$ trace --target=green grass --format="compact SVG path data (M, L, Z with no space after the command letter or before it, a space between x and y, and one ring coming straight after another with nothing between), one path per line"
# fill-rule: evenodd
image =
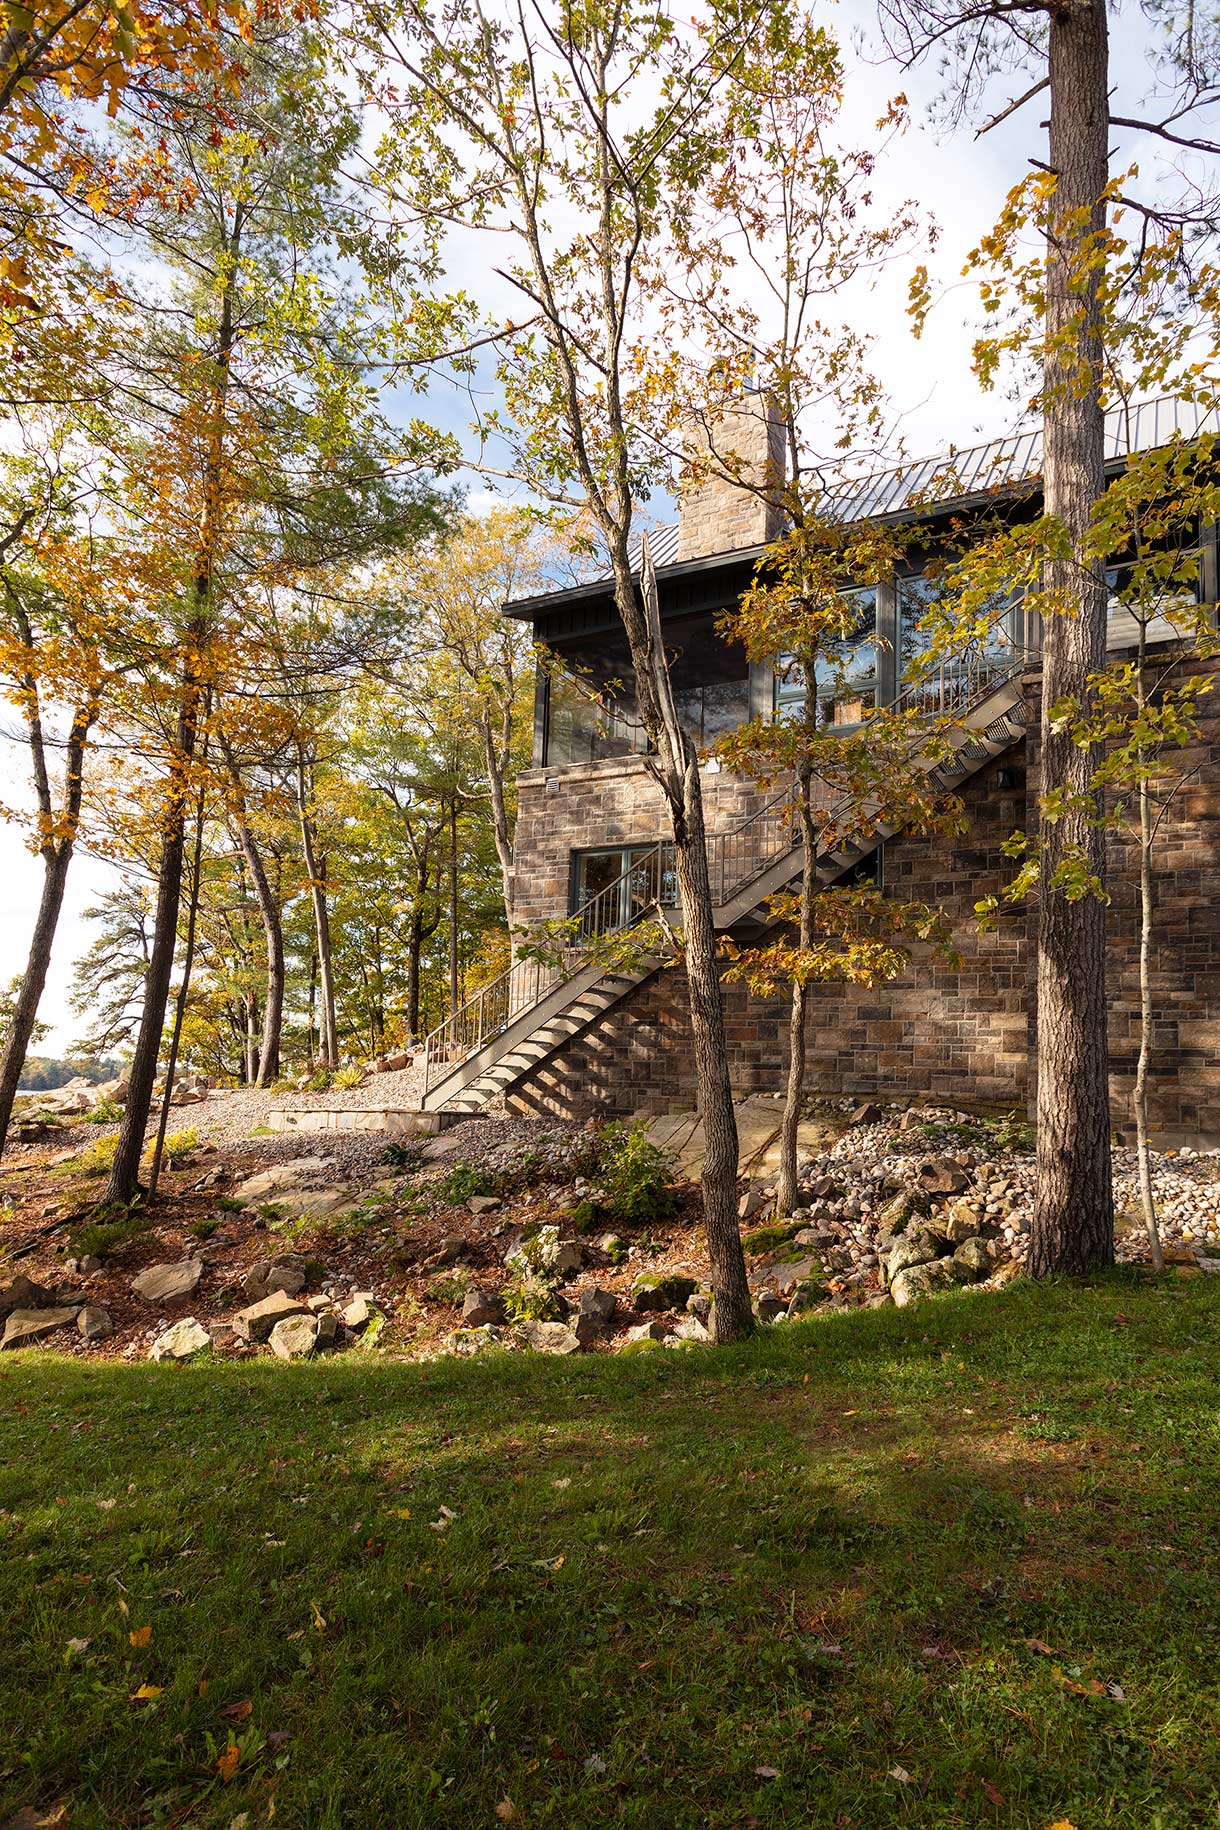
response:
M403 1365L353 1355L316 1366L86 1364L29 1353L0 1361L0 1530L5 1640L0 1669L0 1812L65 1803L70 1827L264 1825L358 1829L527 1825L794 1830L1076 1825L1077 1830L1169 1830L1220 1823L1219 1286L1204 1278L1147 1284L1116 1276L1086 1287L1030 1289L799 1323L734 1351ZM216 1770L231 1736L240 1753L231 1783Z

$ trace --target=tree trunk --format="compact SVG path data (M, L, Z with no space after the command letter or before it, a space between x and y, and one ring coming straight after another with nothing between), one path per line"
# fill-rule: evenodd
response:
M1053 611L1044 619L1041 724L1041 791L1067 790L1068 804L1061 818L1039 822L1042 843L1037 1000L1038 1122L1036 1195L1026 1269L1035 1277L1084 1272L1109 1264L1114 1255L1104 958L1106 905L1095 893L1072 900L1052 881L1059 866L1075 855L1101 883L1106 862L1092 779L1100 756L1075 746L1068 731L1053 729L1051 711L1068 694L1084 698L1088 677L1105 666L1107 595L1102 569L1084 558L1092 511L1104 488L1104 420L1098 392L1103 353L1097 300L1102 267L1091 251L1105 227L1104 191L1108 176L1107 29L1105 0L1078 0L1049 14L1050 163L1056 174L1048 263L1044 373L1045 511L1064 526L1071 546L1069 557L1048 561L1045 570Z
M448 959L450 1014L455 1016L459 1007L460 984L459 977L459 910L458 887L458 820L456 792L449 804L449 889L448 912Z
M309 881L315 923L319 1000L318 1024L321 1065L334 1070L338 1065L337 1024L329 916L324 879L317 857L315 832L309 807L306 765L302 756L298 770L298 808L304 858Z
M279 1076L285 980L285 954L280 911L247 819L244 793L238 768L226 741L224 747L227 764L238 798L233 820L240 847L251 878L264 932L267 986L263 1017L262 1039L258 1057L258 1086L267 1087Z
M193 758L198 721L199 687L188 662L174 747L173 778L163 822L153 939L145 981L141 1020L128 1078L128 1091L105 1198L108 1203L128 1206L139 1188L138 1175L153 1094L175 951L185 839L187 788L183 775Z
M752 1332L753 1314L737 1215L738 1136L727 1059L717 943L697 753L677 721L662 638L655 576L649 563L644 568L641 608L624 533L611 544L616 604L628 638L644 725L659 752L652 768L669 804L684 930L684 952L699 1110L703 1126L705 1154L701 1181L713 1296L712 1333L718 1344L740 1339Z
M181 1035L186 1011L194 957L201 883L201 871L204 816L204 798L201 791L199 799L182 981L177 999L166 1068L165 1087L149 1171L148 1196L150 1202L155 1199L163 1154Z
M61 912L72 853L70 841L43 849L44 873L40 902L24 973L11 1018L0 1063L0 1152L4 1148L14 1103L48 973L54 937Z
M505 766L503 759L511 751L511 710L504 712L499 752L492 732L490 712L484 711L480 721L486 773L489 787L494 839L501 872L503 897L507 927L511 936L514 924L514 904L515 898L512 843L509 826L504 788Z
M780 1157L775 1208L777 1217L786 1218L792 1214L798 1202L798 1132L805 1083L808 989L799 977L793 980L790 997L789 1028L789 1061L780 1142ZM817 838L810 810L811 773L802 769L797 782L798 808L802 839L802 878L799 920L799 944L804 953L813 946L813 906L820 887L817 875ZM807 685L807 717L814 694L811 677Z
M63 802L59 822L60 838L51 837L52 802L37 681L31 672L23 678L24 707L38 809L43 825L43 841L40 850L44 866L43 887L25 970L0 1059L0 1154L4 1149L18 1086L45 985L80 818L85 751L90 729L97 712L96 701L75 710L66 744ZM19 602L13 609L26 648L33 647L33 631Z

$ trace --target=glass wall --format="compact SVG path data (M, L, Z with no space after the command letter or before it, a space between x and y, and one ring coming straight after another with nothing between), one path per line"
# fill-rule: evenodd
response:
M647 738L638 717L633 673L625 635L618 630L564 646L559 658L570 670L567 675L554 673L548 681L545 762L553 766L645 753ZM719 635L712 615L667 621L664 628L675 706L680 722L700 748L711 748L717 738L748 719L750 711L749 667L742 648Z
M822 727L850 727L858 724L877 703L878 669L877 625L877 588L865 585L843 593L852 611L852 626L832 657L821 659L814 665L818 724ZM805 680L787 657L781 657L775 684L775 716L799 716L804 708Z

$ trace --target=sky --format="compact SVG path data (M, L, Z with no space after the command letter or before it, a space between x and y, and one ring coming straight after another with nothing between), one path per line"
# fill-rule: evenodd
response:
M874 190L882 204L913 198L939 225L937 249L915 248L851 303L853 324L873 338L873 365L885 388L907 452L915 458L979 442L1013 429L1021 417L1019 405L1004 394L982 394L970 370L973 294L960 275L964 256L995 219L1007 189L1026 172L1028 158L1045 154L1045 98L1038 98L1002 126L977 140L968 126L939 138L926 121L936 82L927 72L904 72L847 48L848 79L843 120L843 141L867 143L888 100L901 89L912 99L913 125L878 168ZM112 866L79 853L73 863L41 1015L52 1031L36 1052L63 1053L85 1026L67 1007L72 965L92 939L83 911L116 879ZM22 971L41 886L42 864L26 850L18 828L0 821L0 985ZM0 713L0 805L26 801L25 752L17 741L14 717ZM927 261L933 276L936 305L921 341L914 341L905 309L908 275L919 260ZM1138 84L1146 41L1130 10L1114 22L1113 55L1118 72ZM470 407L459 392L442 383L413 407L448 429L466 429ZM476 292L487 283L485 255L459 245L452 250L451 276ZM837 23L845 47L873 18L865 0L849 0L827 16ZM496 488L471 477L469 503L476 510L495 502ZM997 110L1028 85L1016 78L994 92Z

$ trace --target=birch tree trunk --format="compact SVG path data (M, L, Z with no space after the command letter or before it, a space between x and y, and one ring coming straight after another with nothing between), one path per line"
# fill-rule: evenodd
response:
M1104 836L1091 811L1098 799L1091 783L1100 757L1052 726L1051 710L1067 695L1084 696L1087 678L1105 665L1107 594L1101 567L1083 558L1093 508L1104 489L1104 419L1098 391L1103 355L1098 299L1102 268L1091 252L1106 223L1103 195L1108 179L1108 57L1105 0L1074 0L1049 14L1050 163L1056 175L1047 276L1044 432L1045 508L1067 531L1071 554L1046 566L1046 585L1062 608L1044 620L1041 722L1042 793L1065 788L1073 804L1058 820L1040 822L1042 849L1037 978L1037 1184L1027 1268L1034 1277L1084 1272L1109 1264L1114 1256L1105 976L1105 904L1094 894L1072 900L1050 883L1059 865L1074 853L1100 881L1105 876Z

